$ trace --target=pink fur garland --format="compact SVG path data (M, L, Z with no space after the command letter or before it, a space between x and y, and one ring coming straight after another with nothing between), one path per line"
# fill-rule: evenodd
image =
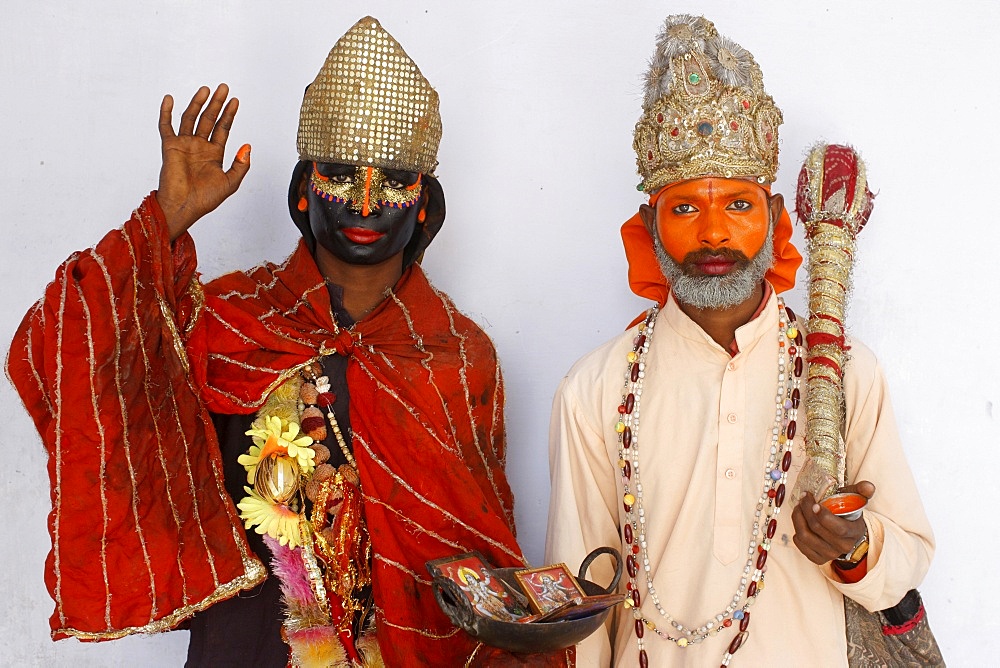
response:
M318 605L307 574L303 560L300 553L301 548L290 548L282 545L275 539L269 536L264 536L264 540L273 554L271 562L274 574L278 576L281 583L281 588L286 604L296 607L314 606Z

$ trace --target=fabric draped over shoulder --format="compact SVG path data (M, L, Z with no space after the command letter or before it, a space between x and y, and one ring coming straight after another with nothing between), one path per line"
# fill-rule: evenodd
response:
M195 269L191 237L181 237L172 252L155 199L150 196L122 228L108 233L95 248L72 255L60 268L41 299L24 318L11 345L6 370L33 419L48 452L52 507L47 520L53 546L46 561L45 582L56 604L50 621L54 640L72 635L85 640L107 640L138 632L166 631L187 617L264 579L265 569L248 548L242 527L225 489L217 439L210 418L187 371L189 364L182 340L184 323L194 317L197 300L189 289Z
M514 535L513 500L504 472L503 392L499 366L492 343L478 327L458 311L448 297L430 285L418 264L411 265L384 302L349 330L339 328L332 318L329 293L303 241L283 266L266 265L247 272L227 275L206 285L205 318L192 335L206 355L204 395L212 411L233 413L254 411L276 385L317 357L330 353L349 356L347 375L354 448L365 501L365 514L373 548L373 591L376 604L379 646L388 665L452 665L471 655L475 644L448 621L436 604L424 564L427 560L478 549L496 566L525 565Z
M8 369L50 452L53 510L49 518L54 547L47 564L47 583L56 602L52 635L106 640L132 632L166 630L193 613L264 578L263 568L248 550L240 522L223 486L219 448L207 411L246 414L256 411L271 391L306 364L330 353L347 356L353 442L373 551L373 590L379 646L387 665L465 665L520 665L522 660L481 646L450 623L435 602L425 561L476 549L498 568L527 565L515 540L512 495L505 476L504 397L499 363L490 338L429 283L418 264L411 265L384 302L348 330L333 321L329 291L303 241L282 265L267 264L200 285L192 240L185 234L170 247L154 196L149 197L120 231L110 233L95 249L71 258L22 324L8 359ZM531 657L532 665L565 665L573 659L571 651Z
M656 301L661 307L665 305L669 287L663 275L656 257L653 241L638 212L622 225L621 234L629 267L628 274L630 288L636 295ZM775 223L774 236L774 264L765 277L779 294L794 287L796 273L802 262L802 256L791 242L793 230L788 210L783 207L779 220ZM659 197L672 186L668 185L651 195L648 204L654 208ZM770 186L760 185L765 190L770 196Z

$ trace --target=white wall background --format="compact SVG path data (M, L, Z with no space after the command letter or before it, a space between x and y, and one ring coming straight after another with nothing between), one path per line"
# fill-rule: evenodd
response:
M258 0L165 3L140 0L4 2L0 30L0 282L3 286L0 335L5 350L20 319L65 257L121 223L158 180L157 110L162 94L172 92L181 106L199 85L226 81L242 101L230 148L253 143L253 166L239 193L193 229L206 276L287 256L297 237L286 212L285 191L294 160L299 100L334 41L364 13L376 14L406 48L441 95L444 128L439 174L448 196L449 220L425 259L428 272L496 341L506 373L510 481L515 489L520 540L533 562L541 560L548 495L546 430L552 392L573 360L619 331L644 305L628 291L618 227L639 205L630 135L640 107L640 78L661 20L670 12L700 12L750 50L764 69L767 88L784 112L782 164L777 190L793 201L795 177L806 147L818 139L853 143L864 152L878 197L872 222L861 237L851 329L878 352L893 389L898 421L940 548L922 589L939 642L952 665L986 665L1000 652L996 523L989 505L996 497L1000 427L1000 365L997 355L998 152L999 5L983 0L945 3L923 0L633 2L507 0L496 4L439 0L277 3ZM94 645L48 639L49 601L41 573L48 546L45 458L36 433L9 384L0 383L6 457L0 475L5 534L0 549L0 664L30 666L176 666L184 662L187 632ZM801 290L790 301L803 313Z

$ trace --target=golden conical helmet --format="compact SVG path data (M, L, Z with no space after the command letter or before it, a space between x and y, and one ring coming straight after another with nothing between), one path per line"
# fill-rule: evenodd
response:
M301 108L297 144L300 159L395 169L433 175L442 131L438 95L402 47L374 18L369 16L360 20L337 41L312 84L307 88Z

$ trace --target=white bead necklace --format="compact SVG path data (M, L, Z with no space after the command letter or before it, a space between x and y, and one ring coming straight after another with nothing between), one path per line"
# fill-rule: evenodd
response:
M803 371L802 336L795 326L795 316L778 297L779 314L777 376L774 425L771 431L769 458L763 469L762 493L756 506L745 566L734 594L723 610L696 628L680 624L662 606L653 581L652 566L647 549L646 513L643 504L643 489L640 476L639 437L640 406L645 374L645 363L651 343L659 306L650 309L627 356L624 390L618 412L619 465L624 489L622 500L627 519L622 531L628 574L626 607L632 609L641 667L648 666L643 637L646 628L682 648L699 643L738 622L739 630L724 655L722 665L727 666L732 656L746 640L750 618L749 608L763 589L767 558L785 494L785 484L791 460L791 446L796 430L797 411L800 403L800 379ZM670 624L671 630L665 633L642 614L638 580L641 566L648 595L660 616Z

